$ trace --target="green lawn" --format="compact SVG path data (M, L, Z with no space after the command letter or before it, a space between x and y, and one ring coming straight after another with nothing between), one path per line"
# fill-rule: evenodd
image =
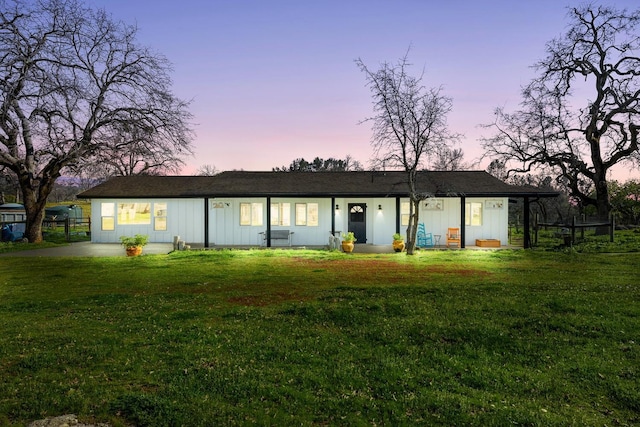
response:
M0 425L20 425L47 416L75 413L83 420L107 421L115 425L166 426L257 425L468 425L611 426L640 424L640 253L605 254L523 251L428 251L409 258L403 254L355 255L321 251L246 251L192 252L134 258L0 258Z

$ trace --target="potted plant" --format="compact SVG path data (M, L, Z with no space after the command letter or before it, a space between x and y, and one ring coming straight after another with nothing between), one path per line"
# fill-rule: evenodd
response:
M149 237L146 235L137 234L134 236L121 236L120 239L121 243L125 248L127 256L137 256L142 253L142 249L148 242Z
M393 241L392 245L395 252L402 252L404 249L405 245L403 236L399 233L395 233L394 235L393 233Z
M342 247L343 251L347 253L351 253L353 251L354 247L354 243L357 239L355 237L353 232L342 233Z

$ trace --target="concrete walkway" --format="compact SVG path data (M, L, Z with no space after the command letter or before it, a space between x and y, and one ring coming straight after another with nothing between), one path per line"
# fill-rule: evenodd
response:
M68 245L50 248L37 249L6 253L0 254L0 258L5 257L72 257L76 256L89 257L126 257L125 249L119 243L101 243L79 242ZM355 244L354 254L394 253L391 244L384 245ZM143 254L167 254L173 251L173 243L150 243L143 248ZM269 249L262 247L234 246L217 246L206 249L208 250L233 249L243 250L250 249L261 249L265 250L278 249L324 249L325 247L273 247ZM460 250L457 248L446 248L444 245L426 249L427 250ZM501 248L482 248L475 246L467 246L466 249L481 250L495 250ZM192 250L202 250L202 247L192 246ZM515 247L509 246L502 246L501 249L512 249Z
M72 257L76 256L91 257L108 257L115 256L126 257L125 250L122 245L115 243L101 243L79 242L64 246L20 251L0 254L0 257ZM144 247L143 254L167 254L173 250L173 243L150 243Z
M0 254L0 258L5 257L73 257L77 256L86 257L126 257L124 248L119 243L102 243L78 242L65 246L19 251ZM143 254L167 254L173 251L173 243L149 243L143 249ZM390 244L388 245L357 245L353 253L394 253ZM232 249L244 250L251 249L261 249L265 250L278 249L324 249L324 247L274 247L269 249L262 247L236 246L217 246L206 249L209 250ZM202 250L202 247L192 246L192 250Z

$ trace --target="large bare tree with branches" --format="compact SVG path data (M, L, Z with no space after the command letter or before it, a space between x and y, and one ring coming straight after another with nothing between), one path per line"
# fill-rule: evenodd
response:
M496 122L488 126L495 131L493 136L483 140L485 152L491 158L506 161L511 172L521 173L543 168L551 168L560 184L570 189L571 196L584 206L595 206L600 219L608 218L611 207L607 182L611 168L623 162L637 165L638 153L638 132L640 128L640 40L639 33L640 11L631 12L607 7L587 6L570 9L571 24L565 35L547 44L547 56L534 66L539 74L522 92L523 99L520 110L510 114L501 109L496 110Z
M374 115L364 120L373 123L372 145L374 149L374 163L385 168L398 168L406 171L409 189L410 207L409 222L406 233L406 246L408 255L412 255L415 251L420 202L431 195L419 192L418 172L426 166L429 155L455 141L458 137L450 132L447 123L447 116L452 107L452 99L442 94L442 88L426 88L423 84L424 72L416 78L409 73L408 53L395 64L384 62L377 71L369 69L360 58L355 63L366 76L366 83L372 92Z
M86 160L83 170L89 165L99 165L108 171L109 176L148 175L161 175L173 173L177 174L185 164L183 158L192 154L190 147L182 143L182 138L162 134L153 128L144 129L124 123L111 126L108 134L101 135L101 146L99 151Z
M189 152L191 143L190 116L187 103L172 95L169 73L171 69L168 59L136 43L136 28L111 19L104 10L89 9L76 0L0 0L0 164L16 176L22 193L27 219L25 236L32 242L41 242L45 204L57 178L66 170L92 158L98 157L118 143L122 143L112 155L122 155L140 143L139 135L144 135L144 143L152 147L164 146ZM124 128L128 134L118 142L113 140L114 135L121 135Z

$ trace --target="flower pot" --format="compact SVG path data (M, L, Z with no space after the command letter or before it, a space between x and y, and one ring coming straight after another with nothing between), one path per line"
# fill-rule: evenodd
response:
M401 252L404 250L405 244L403 240L394 240L392 244L393 248L395 252Z
M142 246L138 246L134 247L127 247L126 250L126 255L129 256L139 256L142 252Z
M343 251L347 253L351 253L353 251L354 247L354 243L349 241L342 241L342 247Z

